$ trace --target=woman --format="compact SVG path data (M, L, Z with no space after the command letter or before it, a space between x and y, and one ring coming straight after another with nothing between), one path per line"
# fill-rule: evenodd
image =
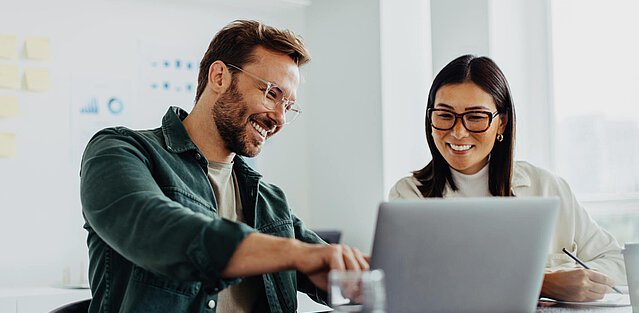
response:
M426 135L432 159L424 168L397 182L390 192L389 199L419 199L427 197L542 196L555 196L560 198L560 214L554 235L540 296L569 301L590 301L603 298L615 283L625 284L625 272L619 245L611 235L597 225L579 204L565 181L544 170L522 161L513 162L515 135L515 113L507 80L495 63L490 58L465 55L452 61L436 76L429 92L426 121ZM561 251L562 247L570 250L596 271L577 267L571 259Z

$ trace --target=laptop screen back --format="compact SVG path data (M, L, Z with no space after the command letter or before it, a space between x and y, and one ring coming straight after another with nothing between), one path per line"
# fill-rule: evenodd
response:
M534 312L542 282L544 267L558 213L559 199L523 198L494 198L435 199L387 202L380 205L372 254L372 267L385 270L388 311L393 312Z

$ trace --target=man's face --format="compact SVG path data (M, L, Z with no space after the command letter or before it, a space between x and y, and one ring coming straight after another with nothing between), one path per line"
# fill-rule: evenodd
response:
M220 135L228 151L244 156L253 157L260 153L264 141L280 131L284 124L284 106L278 105L273 111L264 106L266 85L261 81L242 72L235 72L231 85L217 100L212 109L214 121ZM255 61L244 65L243 70L263 79L276 84L286 95L288 99L294 100L296 96L296 90L299 84L299 68L291 58L286 55L275 53L259 47L254 50Z

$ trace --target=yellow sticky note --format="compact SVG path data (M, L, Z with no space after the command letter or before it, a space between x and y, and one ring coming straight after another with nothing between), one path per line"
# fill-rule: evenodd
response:
M47 68L25 68L25 74L26 86L28 90L35 91L46 91L50 89L50 77L49 72Z
M16 59L17 57L17 43L16 36L8 35L0 35L0 58L11 59Z
M0 95L0 117L15 117L20 116L20 112L18 102L18 96L8 96Z
M7 88L20 89L20 82L18 74L18 66L14 64L0 64L0 88Z
M29 59L37 59L44 60L49 59L50 55L50 50L49 39L46 37L28 37L25 39L26 57Z
M16 156L17 152L16 135L15 133L0 133L0 157L9 157Z

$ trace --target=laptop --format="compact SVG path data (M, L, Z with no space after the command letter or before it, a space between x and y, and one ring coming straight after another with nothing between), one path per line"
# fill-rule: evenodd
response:
M388 312L430 312L479 313L483 312L500 313L534 312L540 292L546 260L559 210L559 200L555 198L488 198L432 199L413 201L397 201L382 203L379 208L371 260L371 268L384 270L385 274Z

